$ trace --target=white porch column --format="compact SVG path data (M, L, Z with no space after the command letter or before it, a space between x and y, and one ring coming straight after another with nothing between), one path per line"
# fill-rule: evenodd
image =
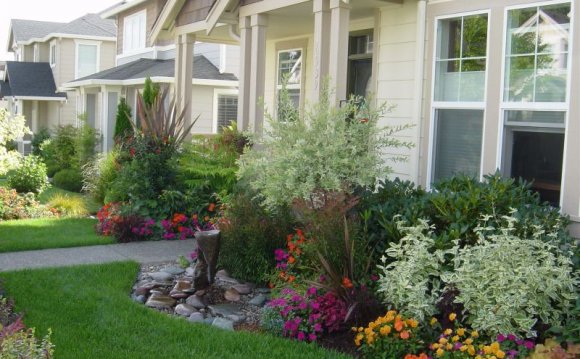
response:
M191 34L178 35L176 42L175 76L176 107L179 113L184 112L185 116L185 126L189 126L192 122L192 108L191 104L192 98L193 61L194 52L195 35Z
M330 0L331 17L330 32L333 36L330 36L330 54L329 65L330 85L334 92L330 99L338 104L340 100L345 100L347 96L348 49L350 13L350 6L341 0Z
M313 91L310 100L314 103L318 102L324 82L327 78L329 74L329 62L330 22L330 0L313 0L314 26L314 48L313 79Z
M39 129L39 123L38 125L39 117L39 113L38 109L39 105L37 100L36 100L32 102L32 111L31 126L31 130L33 133L37 133Z
M258 102L264 98L265 86L265 68L266 46L266 37L267 15L263 14L251 15L251 22L250 20L252 38L251 45L250 83L249 106L249 113L250 129L256 133L261 133L263 127L264 111L263 106Z
M102 136L103 141L102 146L102 151L106 153L110 145L109 139L107 135L109 131L108 112L108 105L107 86L101 86L99 96L101 101L100 105L98 120L100 124L100 132ZM84 125L89 125L88 122L85 122ZM94 127L97 128L96 122Z
M251 64L251 55L252 33L250 21L250 17L247 16L240 19L240 59L239 82L238 107L238 129L241 131L249 129L250 125L250 117L249 113L250 103Z

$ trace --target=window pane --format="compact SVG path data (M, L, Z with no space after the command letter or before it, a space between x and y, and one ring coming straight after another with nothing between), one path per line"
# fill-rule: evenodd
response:
M441 20L438 27L437 54L434 101L459 101L480 102L484 100L484 94L486 69L487 27L488 23L486 14Z
M78 47L78 78L90 75L97 71L97 45L83 45L79 44Z
M516 125L524 123L542 124L549 125L560 125L564 126L566 113L558 111L530 111L510 110L506 112L506 124L510 125L511 124Z
M477 15L464 18L463 37L463 51L462 58L482 57L486 57L487 45L487 15Z
M566 83L568 63L567 57L570 22L570 3L523 9L509 10L508 15L508 46L507 50L504 100L510 102L566 102ZM523 54L526 56L513 56Z
M288 84L300 84L301 82L302 50L293 50L291 51L285 51L279 53L278 70L278 85L282 85L285 78Z
M217 115L218 127L218 133L222 132L222 128L230 125L232 121L235 122L237 121L237 114L238 100L237 96L233 95L218 95L218 111Z
M472 176L479 177L480 173L481 152L482 144L483 110L466 110L442 109L437 111L436 116L436 141L433 179L435 181L452 176L459 173L463 173Z

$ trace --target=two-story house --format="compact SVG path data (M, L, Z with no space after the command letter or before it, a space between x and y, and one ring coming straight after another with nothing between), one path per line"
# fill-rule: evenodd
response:
M24 115L31 130L35 132L43 128L52 128L59 125L76 124L78 115L77 100L74 96L67 96L61 85L76 78L83 77L114 66L115 58L116 25L114 21L104 19L98 14L87 14L79 18L67 23L12 19L10 26L8 46L8 51L14 53L14 61L7 61L0 88L0 93L11 113Z
M481 178L498 170L506 176L520 177L533 182L533 187L542 198L558 205L574 222L573 233L580 237L580 164L573 155L580 152L580 144L572 135L580 133L580 67L580 23L577 13L579 0L197 0L166 0L147 38L152 42L174 38L178 62L188 58L196 49L196 41L240 44L238 123L240 128L262 131L264 113L260 99L270 108L276 108L277 95L284 77L290 77L289 91L299 109L319 98L323 82L328 77L334 90L333 99L337 105L351 94L373 94L376 101L395 105L394 109L381 120L390 125L411 124L415 126L398 135L417 144L413 149L397 151L409 160L394 165L394 176L409 179L427 188L435 181L462 172ZM187 77L192 70L187 60L176 68L176 80ZM177 85L178 96L188 98L190 89Z
M67 90L75 92L80 100L80 107L90 118L96 118L96 126L103 135L103 150L112 149L116 110L120 98L125 98L133 110L132 114L135 119L136 100L146 78L150 77L152 81L168 89L173 93L176 86L184 86L189 88L188 95L184 101L189 104L188 121L197 120L191 132L201 134L217 133L221 127L237 120L237 76L239 65L239 48L233 40L229 43L197 43L195 55L192 51L185 57L176 62L176 46L172 38L159 37L152 42L150 34L165 4L164 0L133 0L106 11L101 15L105 18L113 19L117 22L116 60L117 66L64 84ZM191 71L176 79L174 75L177 67L184 65L180 61L187 62Z

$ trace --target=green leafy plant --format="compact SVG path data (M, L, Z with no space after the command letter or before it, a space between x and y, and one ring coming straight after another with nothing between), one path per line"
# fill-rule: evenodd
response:
M78 168L93 160L95 156L98 143L99 143L100 137L98 131L89 125L87 121L87 114L82 114L78 116L80 125L77 129L75 139L75 163L71 166Z
M247 177L253 189L258 191L264 205L270 208L291 204L298 199L309 201L313 209L322 206L322 194L330 192L342 192L353 193L355 186L372 186L377 178L383 177L391 171L384 156L384 150L388 148L411 147L411 143L400 140L394 135L410 126L387 127L383 128L378 126L379 119L388 109L386 105L374 108L356 98L351 99L343 106L337 109L329 99L329 90L325 89L319 103L312 106L301 116L295 111L280 111L277 121L268 113L268 123L261 138L255 140L259 149L246 151L239 161L240 167L238 178ZM289 99L281 95L280 108L290 108ZM401 160L401 157L391 157L390 160Z
M51 138L51 136L50 131L46 128L42 128L36 133L35 133L31 142L32 150L32 152L34 155L42 157L42 153L41 144L46 140Z
M0 186L0 220L9 220L33 218L50 217L54 216L54 212L37 202L33 193L19 194L14 189L10 189Z
M405 226L404 222L398 222L398 230L404 234L400 241L391 243L381 260L382 264L378 266L380 273L378 284L378 292L382 294L386 303L398 308L404 313L410 315L422 321L436 313L436 304L439 299L443 289L440 278L444 271L445 251L435 250L435 242L431 236L433 228L425 221L420 221L416 226Z
M35 335L35 329L33 328L26 330L21 330L2 337L0 341L0 357L7 359L18 359L22 358L33 359L49 359L53 357L54 351L54 345L50 342L51 330L40 342Z
M150 77L146 77L144 84L144 88L141 97L143 101L143 104L149 107L153 106L160 92L160 88L159 84L153 82Z
M121 98L117 108L116 120L114 132L114 138L116 142L122 141L124 139L133 135L133 129L131 123L131 107L127 103L125 98Z
M51 139L43 141L41 148L43 159L47 165L47 166L55 168L55 173L62 169L69 168L77 163L75 159L77 139L78 129L71 125L61 126L56 129Z
M10 187L21 193L25 193L29 192L38 193L42 192L48 184L45 164L37 157L33 155L30 155L21 160L20 164L17 168L10 171L7 175L7 180Z
M15 140L27 134L31 133L29 128L26 125L26 119L22 116L11 116L7 110L3 108L0 108L0 175L5 175L9 170L13 169L19 165L20 154L12 148L10 144Z
M521 238L513 234L517 217L504 217L505 222L500 234L486 234L487 227L485 221L478 231L480 238L478 245L458 249L454 261L454 271L441 275L448 288L455 288L460 292L454 300L462 304L468 313L467 322L476 328L490 334L511 333L529 336L536 336L534 326L540 321L545 324L560 325L564 315L576 301L578 295L575 291L578 281L573 271L570 257L561 253L556 245L533 238Z
M97 154L94 160L89 162L82 167L83 185L82 190L91 194L99 203L103 204L107 202L106 200L107 194L111 191L112 185L118 174L120 165L117 159L119 155L118 150L115 149L109 152Z
M64 169L56 173L53 178L53 185L59 188L64 189L68 191L75 192L81 192L83 184L83 178L81 173L78 168L67 168L69 169Z

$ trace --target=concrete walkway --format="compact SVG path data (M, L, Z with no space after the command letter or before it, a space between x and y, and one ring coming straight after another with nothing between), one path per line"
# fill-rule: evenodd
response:
M57 249L51 249L4 253L0 253L0 272L33 268L54 267L88 264L95 264L111 262L132 260L141 263L152 263L175 260L181 255L188 256L193 250L195 246L193 239L179 241L156 241L81 247Z

